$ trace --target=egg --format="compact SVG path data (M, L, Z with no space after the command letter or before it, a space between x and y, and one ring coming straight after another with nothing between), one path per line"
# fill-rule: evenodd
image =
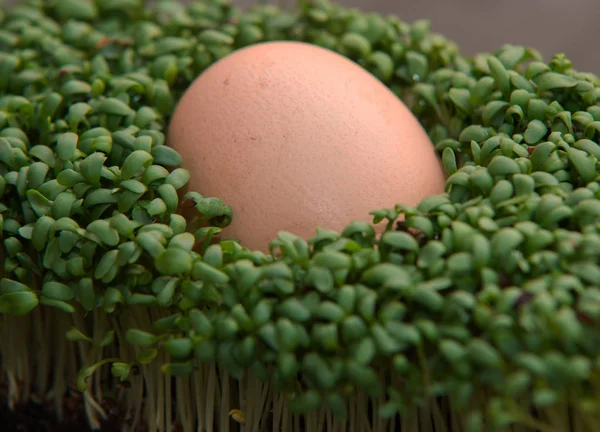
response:
M183 155L183 167L190 171L189 189L210 197L218 197L233 210L233 221L222 233L222 238L234 238L250 249L265 251L279 231L287 231L306 239L314 236L317 228L340 230L353 221L372 221L369 211L393 206L398 203L414 205L427 196L443 192L446 178L438 157L428 136L412 113L385 85L356 63L330 50L304 43L283 41L261 43L237 50L212 65L193 82L178 102L168 127L168 144Z

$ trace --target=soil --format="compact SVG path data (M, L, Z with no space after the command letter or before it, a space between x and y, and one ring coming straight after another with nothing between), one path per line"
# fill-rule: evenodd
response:
M120 432L123 419L110 401L103 401L103 407L109 415L109 419L104 422L100 431L92 431L86 421L81 398L76 389L69 391L64 400L64 415L62 421L58 421L52 400L48 402L39 401L34 396L27 402L17 404L13 410L9 410L6 385L0 383L0 429L4 432Z

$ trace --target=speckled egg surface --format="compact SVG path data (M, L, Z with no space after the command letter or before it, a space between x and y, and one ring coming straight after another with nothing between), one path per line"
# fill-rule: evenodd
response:
M239 238L243 245L252 249L267 251L269 243L283 229L307 239L314 235L316 227L339 230L354 220L371 221L370 211L400 203L414 205L426 196L443 192L446 177L428 136L407 107L384 85L359 65L332 51L300 42L270 42L255 45L236 51L212 65L193 83L180 100L169 126L168 143L183 155L183 166L191 172L189 188L206 196L216 196L232 207L234 217L231 225L224 230L222 238Z

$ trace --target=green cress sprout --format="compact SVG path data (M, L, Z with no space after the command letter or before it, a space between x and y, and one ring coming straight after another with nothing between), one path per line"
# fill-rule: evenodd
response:
M487 431L594 432L600 430L600 82L595 75L576 71L562 53L545 63L535 49L505 44L495 52L463 57L456 44L431 31L427 20L412 23L346 8L325 0L303 0L287 11L264 3L242 12L225 0L192 1L187 7L175 1L105 0L30 0L0 12L0 225L2 232L0 294L0 364L10 407L36 397L51 400L60 419L69 386L77 385L90 426L96 430L111 416L101 402L110 396L124 409L123 430L168 431L174 423L184 431L243 430L328 431L479 432ZM178 98L203 70L235 49L268 40L298 40L329 48L357 62L383 82L409 106L427 130L449 176L445 194L426 198L414 208L398 203L372 212L374 223L387 223L385 234L376 237L372 224L352 223L340 233L317 228L308 242L283 231L272 243L270 255L248 250L233 240L220 240L219 233L232 219L231 209L218 198L184 190L190 174L179 166L183 159L165 143L165 130Z

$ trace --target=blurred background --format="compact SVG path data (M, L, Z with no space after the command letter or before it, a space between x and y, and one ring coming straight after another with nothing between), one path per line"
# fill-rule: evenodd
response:
M464 54L470 55L483 51L493 51L505 43L527 45L538 49L544 56L545 60L549 60L554 53L565 53L574 63L574 67L582 71L600 74L600 54L596 42L600 34L598 23L600 19L600 0L400 0L335 0L342 5L385 14L395 14L405 21L411 22L417 19L426 18L432 21L434 31L442 34L458 43ZM236 5L245 8L258 0L233 0ZM284 5L292 5L296 0L270 0L274 3ZM20 0L4 0L9 4L18 2Z
M596 43L600 38L598 23L600 19L600 0L400 0L333 0L345 6L387 14L394 14L406 22L424 18L431 20L433 30L458 43L464 54L470 55L483 51L493 51L506 43L532 46L543 54L545 60L549 60L554 53L563 52L574 62L574 67L582 71L600 74L600 51ZM256 0L234 0L239 6L248 6ZM295 0L271 0L279 4L294 4Z

